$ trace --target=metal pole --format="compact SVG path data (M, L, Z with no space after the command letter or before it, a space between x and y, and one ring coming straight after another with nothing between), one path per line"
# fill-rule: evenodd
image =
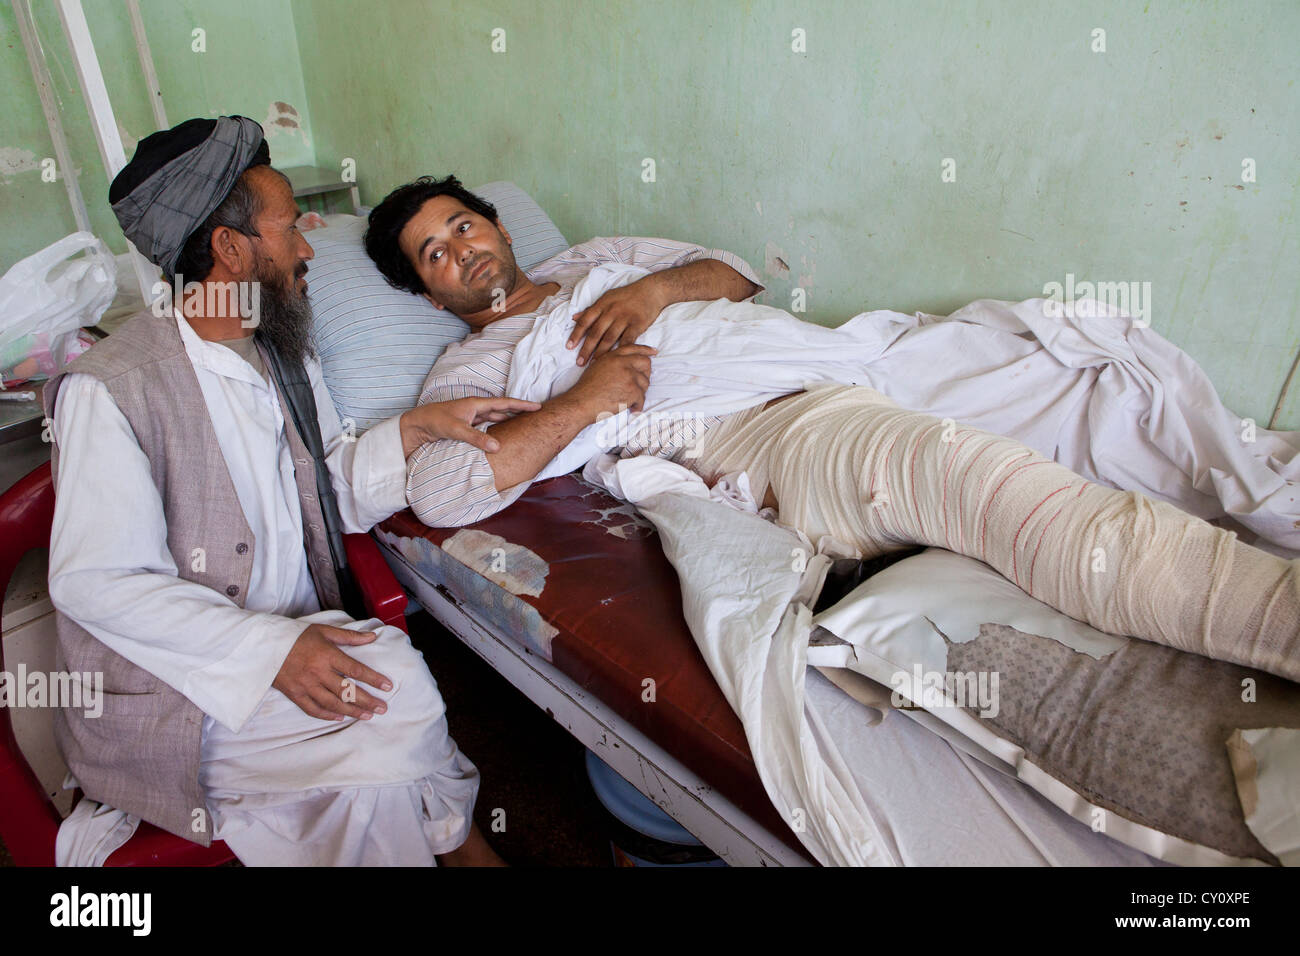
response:
M170 125L167 120L160 86L151 53L139 5L139 0L125 0L141 66L145 80L155 121L156 130L168 129Z
M41 102L55 153L58 177L63 180L78 230L92 232L86 204L80 190L77 174L65 137L55 98L47 61L37 35L27 0L10 0Z
M73 55L76 70L105 170L110 182L126 164L124 149L80 0L55 0L66 37ZM159 270L127 242L135 273L146 305L153 307L154 300L161 297L155 287L159 284Z

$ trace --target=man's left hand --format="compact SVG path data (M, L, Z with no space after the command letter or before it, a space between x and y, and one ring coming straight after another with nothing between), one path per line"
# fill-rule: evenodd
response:
M401 416L400 427L404 455L408 458L424 444L443 439L459 440L475 446L488 453L499 451L499 442L492 436L473 427L486 422L500 423L520 413L537 411L542 407L539 403L504 397L468 397L448 401L419 405Z
M621 343L631 345L649 328L668 303L651 275L624 286L609 290L590 306L574 316L575 326L567 345L572 350L581 339L583 344L576 361L579 366L585 365L592 359L610 351Z

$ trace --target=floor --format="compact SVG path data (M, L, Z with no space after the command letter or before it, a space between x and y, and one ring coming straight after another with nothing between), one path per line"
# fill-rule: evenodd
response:
M450 730L460 749L478 765L483 780L475 810L475 821L498 853L515 866L608 866L613 865L602 808L592 793L583 765L585 748L554 721L424 611L408 619L413 643L422 651L446 701ZM504 809L505 830L493 832L493 810Z
M522 867L596 867L613 865L604 813L588 785L583 764L584 747L426 613L420 612L409 619L413 643L422 651L446 701L451 732L461 750L479 766L482 782L475 812L476 823L499 854L512 865ZM0 842L0 866L14 865Z

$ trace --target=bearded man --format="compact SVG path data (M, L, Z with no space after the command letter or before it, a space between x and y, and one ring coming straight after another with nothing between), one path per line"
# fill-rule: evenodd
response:
M340 539L406 507L407 457L428 441L456 438L486 449L498 444L471 426L539 406L499 399L450 402L405 412L355 438L344 434L310 346L305 274L313 251L295 226L299 214L287 179L272 168L262 128L243 116L191 120L146 138L110 187L110 201L126 235L173 283L175 308L141 312L51 380L45 389L46 413L53 422L56 494L49 581L64 668L104 675L104 712L96 720L70 709L56 716L56 735L72 774L87 796L61 828L57 858L63 863L101 863L145 820L200 844L222 838L246 864L500 863L471 821L479 774L448 734L444 703L421 657L401 630L344 613L353 591ZM255 303L257 315L240 314L239 303Z

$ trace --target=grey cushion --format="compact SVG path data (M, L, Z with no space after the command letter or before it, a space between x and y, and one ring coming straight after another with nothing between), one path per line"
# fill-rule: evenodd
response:
M358 433L415 405L429 370L448 345L464 337L469 328L453 314L435 308L425 299L391 287L365 252L362 243L366 222L362 218L340 217L327 228L314 230L306 235L315 252L307 277L314 316L314 339L320 355L324 378L341 418L353 420ZM496 205L501 222L510 233L517 262L525 270L569 248L569 244L552 221L528 194L510 182L494 182L472 191Z

